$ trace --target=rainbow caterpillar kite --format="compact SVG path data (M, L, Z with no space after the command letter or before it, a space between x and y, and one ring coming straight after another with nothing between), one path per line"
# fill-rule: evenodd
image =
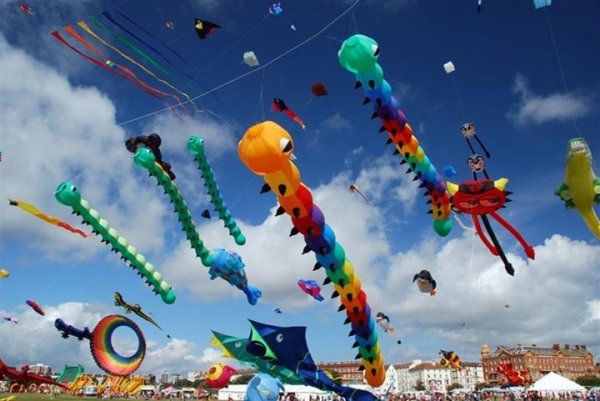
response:
M161 296L162 300L167 304L171 304L175 301L176 296L170 285L162 278L162 274L155 270L154 266L148 262L142 254L138 253L136 248L129 244L125 238L120 236L116 230L110 226L108 222L100 216L99 212L91 208L90 204L87 200L83 199L79 190L75 185L69 182L61 182L55 191L55 198L63 205L69 206L73 209L73 213L83 218L82 223L91 225L93 229L92 233L101 235L103 242L111 245L113 251L120 254L122 259L127 261L133 268L137 269L138 274L143 275L148 285L153 287L153 291Z
M210 250L205 246L196 229L195 224L181 192L156 160L152 151L142 145L137 150L134 156L134 160L136 165L147 170L151 176L155 177L168 195L184 231L186 236L197 256L205 267L209 267L209 272L211 279L220 277L245 293L250 304L255 305L258 299L262 295L260 289L248 285L243 262L238 254L219 248ZM199 146L200 138L192 137L187 145L195 150L191 153L199 152ZM238 244L245 243L245 238L240 232L235 238ZM231 228L230 233L236 233L239 229L235 223L229 220ZM225 208L226 215L230 215ZM217 190L215 185L214 190Z
M200 170L209 194L217 212L220 218L224 223L230 234L234 239L237 245L245 245L246 239L237 225L230 212L227 208L222 198L215 180L213 172L204 152L204 140L197 136L192 136L188 142L187 149L193 156L198 165L198 169Z
M355 74L356 82L355 88L363 87L366 94L363 104L374 102L374 112L371 118L381 117L382 123L380 132L387 131L389 137L388 144L394 143L396 147L394 154L401 154L403 158L401 163L410 165L406 173L415 172L416 176L414 180L421 179L420 187L426 189L432 209L428 213L433 215L435 231L441 236L445 236L451 231L450 213L451 215L450 197L444 181L428 158L399 107L398 101L391 93L391 86L383 77L383 70L377 62L380 50L376 41L366 36L357 34L344 41L338 55L340 64L349 71Z
M289 133L280 126L271 121L265 121L249 128L239 143L238 152L241 160L252 172L263 177L266 182L261 193L271 190L275 193L281 206L276 215L286 213L291 216L294 227L291 234L302 233L306 243L303 253L314 251L317 261L314 270L324 267L327 275L324 284L333 282L335 287L334 297L339 295L342 304L338 310L346 310L347 317L345 324L351 323L352 330L349 334L355 336L356 341L353 347L358 347L358 357L362 358L363 363L360 369L365 371L366 380L372 387L380 386L385 378L384 364L375 328L375 324L365 292L361 288L361 282L341 245L336 242L334 231L326 224L323 212L314 204L309 188L301 182L300 172L290 159L293 149L293 142Z

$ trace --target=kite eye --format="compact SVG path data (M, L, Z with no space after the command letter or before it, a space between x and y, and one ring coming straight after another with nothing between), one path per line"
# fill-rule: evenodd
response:
M239 341L235 343L235 347L237 348L240 348L242 344L241 345L241 341Z
M73 192L77 192L77 187L76 186L72 186L71 191Z
M379 49L378 45L374 44L372 46L373 55L376 57L378 57L380 53L380 47Z
M280 149L281 150L283 154L287 154L291 153L293 149L293 145L291 141L289 139L285 138L281 138L279 143Z
M281 333L276 336L276 340L279 344L280 343L283 341L284 337L282 333Z

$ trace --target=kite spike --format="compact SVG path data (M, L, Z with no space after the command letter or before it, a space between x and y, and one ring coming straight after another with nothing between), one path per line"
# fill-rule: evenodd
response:
M310 252L311 250L309 246L307 244L303 249L302 253L303 255Z
M339 296L339 292L338 294L337 290L334 290L334 291L331 296L331 298L334 298Z
M511 191L506 191L504 192L506 196L508 196L514 193Z
M323 282L323 285L327 285L327 284L331 283L331 279L328 277L326 277Z
M419 177L417 174L413 179L413 181L415 181L419 179Z
M347 308L343 305L345 304L340 304L339 309L338 307L338 312L340 312L346 309Z
M373 119L374 119L378 117L378 113L377 112L373 112L373 113L370 118Z
M433 214L433 209L432 211L431 209L426 212L429 214Z
M323 266L318 262L316 262L313 268L313 271L315 271L321 268Z
M349 317L347 317L344 322L344 325L348 325L347 324L351 323L351 321Z
M383 125L379 128L378 132L381 133L386 131L386 129Z
M400 162L400 165L403 165L407 163L405 159L403 157Z
M374 89L375 87L375 81L373 80L369 80L368 84L371 89Z
M361 359L361 357L360 353L356 353L358 354L353 358L356 359Z
M285 213L285 209L281 206L279 206L275 214L275 216L277 216L281 215Z
M370 103L371 99L369 97L365 97L363 100L362 105L366 105L366 104Z
M358 371L364 371L365 369L364 365L361 365L358 369Z
M393 155L401 154L400 153L400 151L396 148L393 153Z
M271 188L268 183L265 183L262 187L260 193L261 194L271 191Z
M357 341L355 341L352 346L351 348L358 348L359 345Z
M426 187L426 185L423 181L421 184L419 184L418 188L422 188Z
M393 142L391 138L388 138L386 142L386 145L392 144Z
M506 204L508 202L512 202L512 199L506 198L505 199Z
M412 172L413 172L412 168L409 167L406 171L406 174L408 174Z
M353 330L351 330L348 335L349 337L352 336L356 335L355 331Z
M362 83L360 81L356 81L354 87L354 89L360 89L358 88L362 87Z
M430 199L426 201L426 204L432 204L432 202Z
M289 235L290 237L298 234L299 232L299 230L295 227L294 226L291 230Z

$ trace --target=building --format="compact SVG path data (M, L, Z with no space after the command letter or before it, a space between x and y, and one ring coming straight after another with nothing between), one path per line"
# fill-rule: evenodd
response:
M163 371L160 376L160 383L164 384L169 383L169 373L167 371Z
M452 384L459 385L463 388L474 390L476 384L483 381L483 370L481 365L477 363L463 362L465 369L461 370L451 369L442 366L437 362L424 362L421 360L414 360L408 363L394 365L394 369L396 373L397 383L396 391L401 392L415 391L418 381L422 383L427 391L446 392L446 387Z
M528 346L518 345L514 347L500 346L491 353L488 345L484 344L481 349L481 354L484 379L486 383L498 385L505 381L503 375L497 373L498 363L511 363L515 371L526 370L534 382L551 371L573 380L585 375L594 375L600 377L600 373L595 365L593 356L585 345L565 345L555 344L551 347L542 347L535 344Z
M415 385L410 391L415 391L416 383L420 381L424 386L426 391L437 392L445 392L448 385L452 384L452 379L451 375L453 370L442 366L437 362L424 362L413 365L409 370L410 376Z
M50 366L39 363L32 365L29 366L28 373L37 374L37 375L46 376L51 376L53 372L52 373L52 369Z
M341 378L342 384L364 384L364 375L363 371L358 369L362 366L361 361L350 361L348 362L324 362L317 364L318 368L324 370L328 370L336 372Z
M180 380L181 380L181 374L177 373L172 373L174 374L169 375L169 382L172 384L174 384Z
M191 382L193 382L197 380L202 380L204 377L204 372L200 371L191 371L193 372L188 372L187 376L187 380Z
M483 366L479 363L467 362L463 362L462 365L465 368L462 370L451 369L451 380L452 384L458 384L463 388L468 389L474 391L477 383L483 383L484 379Z

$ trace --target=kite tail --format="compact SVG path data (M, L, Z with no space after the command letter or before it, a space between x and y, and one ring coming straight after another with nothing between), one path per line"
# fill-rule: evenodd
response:
M91 225L93 229L93 233L98 234L102 237L102 242L106 243L111 245L113 251L120 254L122 259L126 261L144 277L148 285L152 286L154 292L160 295L163 301L168 304L172 304L175 300L176 296L170 285L163 279L162 274L157 271L151 263L147 262L146 258L123 237L119 236L118 232L108 224L110 223L101 217L99 212L92 208L88 201L82 198L79 189L73 184L69 182L61 182L55 191L55 197L59 203L71 207L74 213L82 217L84 223Z
M590 230L596 238L600 239L600 222L593 208L589 207L591 208L586 209L578 208L578 210L582 218Z
M277 211L277 215L288 213L294 226L290 235L302 233L306 244L303 253L314 252L317 260L314 270L324 267L327 275L324 284L333 283L335 287L333 297L339 296L341 304L338 311L345 310L347 316L345 324L351 324L350 335L354 335L359 352L356 358L361 358L366 380L372 386L376 387L382 384L385 379L384 361L381 354L373 316L360 280L352 264L346 257L345 251L336 240L334 231L325 222L325 217L317 205L313 203L312 195L309 188L301 182L300 172L293 162L289 160L293 146L290 134L274 122L266 121L249 128L237 147L240 158L251 171L262 176L266 182L261 192L274 191L281 206ZM254 154L255 150L261 157Z
M355 88L363 87L366 95L363 104L374 103L374 110L371 119L379 117L382 122L380 132L387 131L389 138L386 144L395 144L394 154L400 154L403 158L401 164L408 164L407 174L412 172L416 175L413 180L421 180L420 188L425 188L431 208L428 213L432 214L434 221L434 230L442 237L448 235L451 229L450 212L451 214L450 195L446 188L446 184L424 151L400 108L397 100L392 94L391 86L383 77L383 70L377 62L379 54L378 44L372 39L363 35L354 35L344 42L338 54L340 63L347 70L355 74L356 83Z
M192 136L189 140L187 146L188 151L193 155L207 187L211 200L214 205L219 217L224 223L230 234L234 239L237 245L244 245L246 241L245 237L238 226L224 202L221 195L212 170L204 151L204 140L197 136Z
M196 256L200 258L204 266L210 267L212 262L212 258L210 250L205 246L196 229L195 223L187 206L181 192L168 175L156 161L155 157L151 150L145 147L139 147L134 156L134 160L136 165L148 170L149 174L156 178L159 184L169 196L171 202L174 206L174 210L177 214L187 238L195 252Z

